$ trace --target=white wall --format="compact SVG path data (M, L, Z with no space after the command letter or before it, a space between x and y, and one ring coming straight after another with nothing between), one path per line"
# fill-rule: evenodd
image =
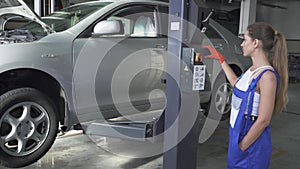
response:
M288 53L295 53L300 54L300 2L282 2L276 4L283 7L285 7L288 9L274 8L258 5L257 10L256 21L262 21L267 22L271 24L278 30L284 33L285 36L287 40Z
M270 23L277 29L282 32L283 32L287 39L300 40L300 2L282 2L276 4L283 7L285 7L288 9L274 8L266 6L259 5L258 4L257 11L256 21L264 21Z

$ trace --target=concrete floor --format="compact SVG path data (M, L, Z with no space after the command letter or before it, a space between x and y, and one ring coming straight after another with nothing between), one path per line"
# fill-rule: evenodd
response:
M131 141L112 138L98 137L89 137L78 132L72 132L62 136L58 137L54 145L46 155L41 160L23 169L38 169L36 168L49 169L55 168L64 169L77 169L81 168L88 169L131 169L135 168L142 169L158 169L162 168L163 157L160 153L163 145L141 142ZM299 102L300 92L300 84L289 84L289 97L290 101L285 112L273 117L271 124L271 132L273 140L273 152L270 169L300 169L300 163L299 159L300 153L300 106ZM198 145L198 155L197 168L206 169L221 169L226 168L227 148L227 135L228 121L222 121L214 134L204 143ZM145 158L137 158L141 156Z

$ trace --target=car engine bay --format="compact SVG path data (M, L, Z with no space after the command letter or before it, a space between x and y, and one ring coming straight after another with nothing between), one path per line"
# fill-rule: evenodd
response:
M13 29L15 30L7 30L0 32L0 44L20 43L26 42L30 42L34 41L38 39L31 31L27 30L17 29Z

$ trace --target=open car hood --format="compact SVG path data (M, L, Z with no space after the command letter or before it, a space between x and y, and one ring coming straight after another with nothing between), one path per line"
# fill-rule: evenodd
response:
M52 32L52 31L48 25L41 21L40 17L29 8L23 1L24 0L0 0L0 25L1 23L0 31L3 31L5 22L6 22L8 18L15 16L22 16L27 18L40 24L45 30L45 31L49 33Z

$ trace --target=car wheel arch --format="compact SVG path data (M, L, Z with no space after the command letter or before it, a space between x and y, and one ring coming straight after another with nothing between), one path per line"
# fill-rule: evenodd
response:
M31 87L36 89L47 95L54 102L56 109L57 109L56 114L58 117L60 122L64 122L67 114L65 112L65 105L68 99L65 93L65 91L63 87L59 81L49 74L43 71L35 69L21 68L19 69L14 69L3 72L0 75L0 95L1 95L10 90L12 90L16 88L25 87ZM37 79L39 80L34 80Z

